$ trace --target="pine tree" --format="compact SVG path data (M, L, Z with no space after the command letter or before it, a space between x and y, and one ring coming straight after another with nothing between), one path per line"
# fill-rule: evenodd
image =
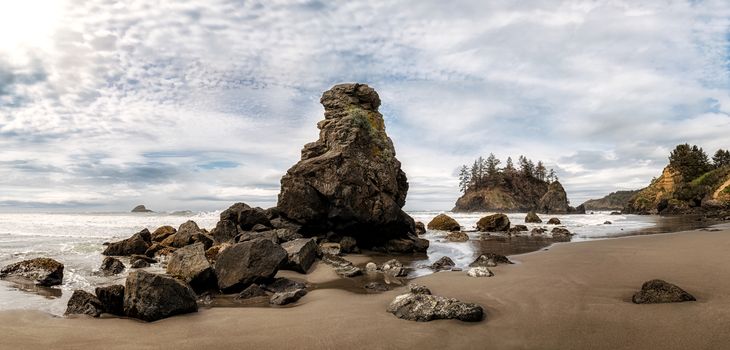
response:
M684 180L688 182L709 171L711 167L709 160L705 152L700 148L695 145L691 146L688 144L677 145L671 153L669 159L671 166L678 171L683 176Z
M557 176L555 171L553 170L555 169L550 169L550 170L547 176L547 179L546 179L548 183L552 183L553 181L557 181Z
M463 165L460 170L459 177L459 183L460 191L464 193L466 193L469 188L470 182L471 182L471 178L469 170L467 166Z
M512 159L511 157L508 157L506 161L506 164L504 170L506 174L512 175L515 171L515 170Z
M713 161L713 165L717 168L730 165L730 151L726 150L720 149L716 151L716 152L712 159Z
M496 158L494 154L490 153L489 157L486 160L485 165L485 169L486 183L491 186L494 186L500 183L499 178L500 177L498 165L500 164L500 160Z
M543 161L538 161L535 171L536 178L542 181L545 181L546 173L547 170L542 162Z

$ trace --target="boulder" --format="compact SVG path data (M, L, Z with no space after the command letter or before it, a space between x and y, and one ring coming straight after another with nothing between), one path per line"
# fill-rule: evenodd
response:
M131 260L130 261L130 267L133 269L137 269L150 267L151 265L149 262L143 259L133 259Z
M446 236L446 239L451 242L465 242L469 240L469 236L466 233L458 231L454 231L456 232L448 232Z
M450 258L448 256L444 256L439 259L430 266L430 268L436 271L447 270L449 270L456 265L454 261Z
M226 249L219 254L216 262L215 271L218 281L218 285L221 290L227 293L241 291L253 283L272 278L277 272L279 268L287 258L287 252L280 246L267 239L258 239L235 244Z
M636 304L672 303L677 302L696 301L696 298L679 287L675 285L659 279L656 279L645 282L642 286L640 291L633 295L632 302Z
M175 234L170 246L179 248L198 242L202 242L207 250L209 248L213 245L213 239L207 235L205 231L199 228L197 224L194 221L190 220L181 225L178 229L176 234Z
M562 227L556 227L551 231L553 239L554 238L561 239L569 239L569 238L574 235L566 229Z
M151 234L152 238L152 242L161 242L167 238L168 237L176 233L177 231L174 227L170 226L162 226L158 228Z
M168 274L179 278L187 283L197 292L201 292L213 288L217 285L213 268L206 257L206 251L203 243L199 242L176 250L169 258L166 270Z
M37 285L46 287L62 284L63 277L64 265L56 260L48 258L33 258L35 259L26 260L11 264L4 267L0 270L0 278L20 278L32 281Z
M415 228L417 236L418 235L422 235L426 233L426 227L423 222L418 221L418 222L415 223Z
M422 286L414 285L409 285L410 293L399 295L388 306L387 311L402 319L423 322L439 319L457 319L462 321L473 322L481 321L484 317L484 312L482 307L476 304L469 303L465 303L455 299L431 295L431 291Z
M313 236L331 231L354 237L361 248L384 247L388 241L396 239L413 240L415 236L415 224L413 219L403 211L408 188L407 178L395 156L395 152L392 142L386 133L383 116L377 111L381 101L376 91L364 84L339 84L325 92L320 101L325 109L325 119L317 124L320 132L318 141L305 145L301 153L301 160L291 168L281 180L281 189L277 205L280 215L302 226L302 231L306 235ZM399 243L391 244L391 248L423 249L423 243L407 245Z
M531 235L533 236L537 236L542 235L546 232L547 232L547 230L543 228L533 228L531 231Z
M467 275L471 277L490 277L494 276L493 272L486 267L484 266L479 266L475 267L471 267L467 272Z
M468 265L471 267L493 267L499 264L514 264L505 256L493 253L487 253L481 255L475 259L476 260Z
M65 310L65 315L78 314L83 314L95 317L99 317L104 312L103 305L95 295L82 290L75 290L68 302L66 312Z
M113 257L106 256L100 267L100 271L103 275L108 276L115 275L120 273L124 271L125 266L120 260Z
M239 242L243 242L255 240L260 239L266 239L276 244L280 243L276 230L269 230L261 232L247 231L243 231L236 237L234 241Z
M328 254L324 254L322 258L322 262L333 267L336 273L341 276L346 278L358 276L363 274L362 270L356 266L351 262L339 256L335 255Z
M149 213L154 211L148 209L143 205L138 205L131 210L132 213Z
M259 224L255 224L251 229L251 231L257 232L261 232L270 230L270 227L265 226L267 225Z
M478 231L485 232L504 232L510 229L510 222L506 214L494 214L481 218L477 223L477 227Z
M234 242L235 237L239 234L237 226L233 221L227 220L222 220L217 223L216 227L212 230L211 235L216 243Z
M534 211L530 211L526 216L525 221L525 223L542 223L542 221L539 217Z
M102 253L103 255L112 256L128 256L134 254L144 254L151 245L151 235L148 229L144 229L125 240L110 243Z
M562 185L558 181L554 181L548 186L548 190L541 198L538 205L539 211L545 213L568 213L569 206L568 204L567 195Z
M403 277L407 276L410 270L409 268L403 266L401 262L396 259L392 259L382 264L381 271L389 275L396 277Z
M243 231L247 231L252 230L255 225L262 225L268 227L273 227L268 217L273 215L273 210L268 211L257 207L253 208L244 203L236 203L224 211L220 215L220 221L227 220L231 221L239 227Z
M196 312L198 308L194 291L185 283L172 277L139 271L134 271L127 277L124 296L124 315L150 322L180 314Z
M319 247L313 238L302 238L283 243L281 247L286 251L287 255L286 269L288 269L302 273L307 273L319 254Z
M104 311L104 312L119 316L124 316L124 293L125 287L122 285L110 285L112 286L98 287L95 290L96 297L100 302Z
M433 218L428 224L427 228L431 230L452 231L459 231L461 228L458 222L449 216L445 214L440 214Z
M269 298L271 293L267 291L262 288L257 284L252 284L239 293L234 299L235 301L246 300L256 298L265 297Z
M426 252L430 243L427 239L421 239L414 235L412 237L401 239L392 239L386 242L384 247L376 249L377 250L384 250L389 253L394 254L400 254L416 252Z
M560 225L561 223L561 221L557 218L553 217L548 220L547 224L554 225Z

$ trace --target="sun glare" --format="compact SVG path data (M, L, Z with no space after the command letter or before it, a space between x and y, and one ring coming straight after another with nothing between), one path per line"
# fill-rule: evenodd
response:
M21 55L28 49L42 49L48 47L52 42L52 34L57 25L61 15L62 1L58 0L0 0L0 52L14 56Z

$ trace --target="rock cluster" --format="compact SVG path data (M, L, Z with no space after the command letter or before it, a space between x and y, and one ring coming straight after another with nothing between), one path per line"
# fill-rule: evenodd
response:
M462 302L456 299L432 295L430 290L423 286L410 284L408 293L397 296L387 307L387 311L402 319L423 322L439 319L456 319L468 322L478 322L483 320L484 316L484 312L482 307L476 304Z

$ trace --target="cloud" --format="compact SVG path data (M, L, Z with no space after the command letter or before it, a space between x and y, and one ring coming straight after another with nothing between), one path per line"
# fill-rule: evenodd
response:
M164 209L220 209L228 201L246 200L258 205L274 205L281 175L298 159L302 145L317 138L316 122L322 118L319 95L337 82L359 81L371 84L380 94L387 127L411 183L407 207L411 209L450 209L458 194L455 168L491 151L502 159L523 154L556 169L574 204L619 189L641 187L660 172L673 145L690 141L708 149L728 148L726 132L730 126L729 6L726 1L615 2L499 2L465 1L455 5L437 1L399 2L243 1L168 1L154 7L141 0L111 5L102 0L82 1L64 0L57 11L44 11L44 39L13 46L16 40L0 34L0 54L11 58L0 63L0 182L3 203L122 209L141 203Z

